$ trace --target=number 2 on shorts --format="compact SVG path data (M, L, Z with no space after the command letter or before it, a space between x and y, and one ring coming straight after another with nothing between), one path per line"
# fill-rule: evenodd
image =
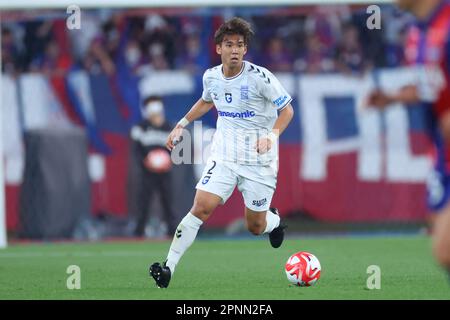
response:
M212 170L215 168L216 164L216 162L214 161L212 161L213 163L212 167L208 170L206 175L205 176L202 181L203 186L204 185L208 183L210 179L212 174Z
M208 175L212 175L212 171L215 167L216 166L216 162L215 161L211 161L213 162L213 166L209 169L207 173Z

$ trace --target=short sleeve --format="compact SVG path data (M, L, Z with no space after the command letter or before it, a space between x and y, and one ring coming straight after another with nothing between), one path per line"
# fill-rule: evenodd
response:
M266 69L260 69L261 76L259 77L260 81L260 87L262 95L268 100L271 101L278 111L280 111L288 105L292 100L292 98L279 81L271 72Z
M209 71L206 71L203 75L203 85L202 100L206 101L207 102L212 102L212 99L210 93L208 89L207 76L207 72Z

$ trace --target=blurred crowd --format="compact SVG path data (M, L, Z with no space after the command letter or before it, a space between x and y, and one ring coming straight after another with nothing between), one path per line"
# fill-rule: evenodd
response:
M13 75L25 72L40 72L53 75L61 75L73 68L84 69L92 73L114 74L118 68L125 68L138 77L154 70L185 70L199 76L207 67L220 63L213 46L214 29L224 20L222 16L168 15L122 11L106 11L98 10L83 14L80 30L68 30L65 24L65 17L18 20L7 19L2 25L1 49L2 63L2 72ZM329 72L340 72L352 74L361 74L375 67L394 67L404 64L403 45L409 18L389 5L382 8L382 29L370 31L365 24L369 15L362 9L356 10L344 5L336 6L318 6L296 13L272 15L255 14L243 17L252 22L256 34L250 46L247 59L264 66L274 72L293 72L314 74Z

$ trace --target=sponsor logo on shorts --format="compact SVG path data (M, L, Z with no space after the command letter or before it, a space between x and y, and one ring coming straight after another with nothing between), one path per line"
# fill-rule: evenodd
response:
M264 198L260 200L253 200L252 205L259 207L265 205L267 203L267 199L265 198Z

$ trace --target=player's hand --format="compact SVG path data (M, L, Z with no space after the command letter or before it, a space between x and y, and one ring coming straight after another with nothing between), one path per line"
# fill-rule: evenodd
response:
M168 137L166 143L166 147L169 151L173 151L172 150L178 142L180 142L183 131L184 128L182 126L178 125L171 131L171 132Z
M366 106L376 108L382 109L386 107L390 104L394 102L393 101L391 97L380 90L376 90L372 92L371 92L368 97L366 102Z
M272 141L270 138L266 137L258 140L255 147L257 152L260 154L263 154L269 151L272 147Z

